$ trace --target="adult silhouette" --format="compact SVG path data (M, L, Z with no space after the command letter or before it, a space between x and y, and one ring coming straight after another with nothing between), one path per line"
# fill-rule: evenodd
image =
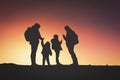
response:
M73 65L78 65L78 61L74 51L74 47L79 41L78 42L78 37L76 33L68 26L65 26L64 28L66 31L66 37L63 33L63 37L66 42L67 47L69 52L71 55L73 61Z
M43 58L43 65L45 65L45 61L46 59L49 66L50 64L49 59L49 55L53 55L52 54L50 47L50 43L47 41L44 45L44 40L43 38L41 42L42 48L43 48L41 54L42 52Z
M58 36L59 35L55 34L53 39L51 41L52 45L52 49L55 51L56 55L56 61L57 65L60 65L59 58L60 49L61 50L63 49L61 47L62 41L63 40L59 41Z
M28 39L26 40L30 42L31 48L31 63L32 65L36 65L36 52L38 47L39 41L40 38L42 40L43 39L40 34L39 30L40 26L41 25L37 23L36 22L33 26L28 28L25 33L25 38Z

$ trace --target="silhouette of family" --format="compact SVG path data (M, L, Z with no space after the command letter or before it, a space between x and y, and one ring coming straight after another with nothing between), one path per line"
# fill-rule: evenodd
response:
M36 23L31 27L28 27L25 32L24 34L26 41L30 42L31 48L31 65L37 65L36 62L36 53L38 46L39 42L39 38L41 41L42 49L41 53L43 57L43 63L41 64L45 65L45 61L47 61L48 65L50 65L49 56L49 55L52 56L52 52L50 48L50 42L46 41L48 42L44 43L44 39L41 35L39 31L40 26L41 28L40 24ZM69 26L65 26L64 28L66 32L66 35L63 34L63 39L65 40L66 44L67 47L73 61L73 65L78 65L78 61L74 51L74 46L79 43L78 38L78 36ZM60 50L62 50L61 43L62 45L62 40L59 41L59 38L57 34L56 33L53 37L53 39L51 39L52 49L55 51L56 55L56 64L59 65L60 65L59 58Z

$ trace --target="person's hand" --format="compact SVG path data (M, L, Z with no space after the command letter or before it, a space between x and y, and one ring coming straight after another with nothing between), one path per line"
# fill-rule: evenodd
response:
M62 43L62 40L59 42Z
M44 40L44 38L40 39L43 40Z

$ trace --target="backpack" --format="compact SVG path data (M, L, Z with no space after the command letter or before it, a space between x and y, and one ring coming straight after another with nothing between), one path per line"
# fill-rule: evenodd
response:
M30 27L28 27L25 32L24 34L26 41L30 41L31 40L31 36L32 28Z
M74 44L78 44L79 43L78 36L73 30L72 32L73 38L72 39Z

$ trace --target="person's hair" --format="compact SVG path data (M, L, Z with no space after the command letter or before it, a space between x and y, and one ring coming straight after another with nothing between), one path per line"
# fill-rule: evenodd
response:
M40 28L40 24L36 23L34 24L34 28L38 28L36 29Z
M56 34L55 33L54 38L58 38L58 35Z
M71 31L71 28L67 25L63 28L67 31Z
M45 45L50 46L50 43L47 41Z

